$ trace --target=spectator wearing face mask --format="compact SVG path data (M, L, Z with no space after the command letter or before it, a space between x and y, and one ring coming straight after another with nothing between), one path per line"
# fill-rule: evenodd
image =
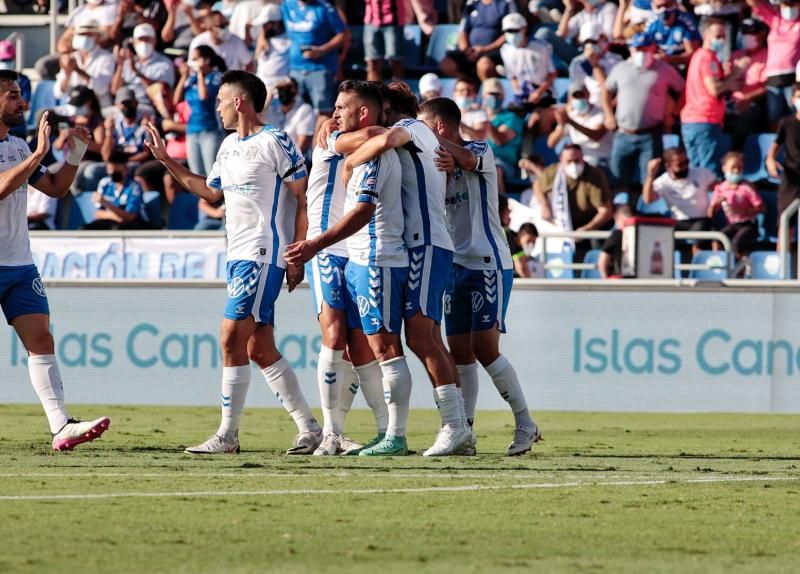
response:
M548 135L547 146L553 149L564 137L568 137L571 143L579 145L582 150L584 159L588 164L607 170L613 138L613 134L607 130L604 124L604 117L602 109L590 103L589 94L584 85L577 83L571 85L569 89L569 98L566 108L557 108L555 115L557 124L555 129Z
M442 92L442 84L439 76L433 73L426 73L420 78L419 85L419 93L422 100L423 101L441 96Z
M480 105L477 98L478 90L478 86L473 79L462 78L456 81L454 88L453 99L458 106L461 112L461 125L460 129L462 138L468 141L483 140L487 139L489 124L489 120L485 111Z
M693 56L687 72L686 89L686 103L681 112L682 130L683 139L691 165L707 168L716 175L720 175L720 150L725 109L724 95L737 87L749 64L749 59L745 58L735 61L730 72L726 74L718 55L726 47L726 34L724 22L710 19L703 35L704 41L703 45Z
M227 19L221 12L212 12L206 19L206 30L197 36L191 43L189 49L190 54L199 46L204 45L211 47L224 61L228 70L238 70L253 71L253 56L243 40L229 32Z
M505 193L505 177L514 177L518 173L517 164L520 157L525 123L523 118L517 114L503 107L504 97L504 90L501 82L496 78L489 78L483 82L482 88L483 100L483 109L489 119L488 130L488 142L494 154L498 172L498 185L500 194Z
M603 98L603 106L606 126L609 131L615 131L610 160L610 168L615 184L626 187L631 192L636 191L630 185L634 182L641 182L647 172L647 164L654 157L660 157L663 148L662 139L666 111L670 105L670 101L678 101L683 94L685 83L674 67L655 58L656 45L647 34L636 34L630 43L631 57L614 66L606 81L606 91ZM611 103L616 95L616 110Z
M658 46L659 52L663 60L675 66L682 66L688 64L693 54L701 45L701 39L694 16L679 9L677 0L652 0L652 6L655 17L645 29L645 33L653 37Z
M74 111L69 123L75 126L83 126L93 135L88 144L87 150L78 168L76 177L71 188L73 194L77 195L84 191L91 191L96 190L100 179L105 175L105 167L101 153L105 135L102 112L97 98L91 90L84 86L78 86L69 91L68 105ZM69 130L59 131L59 135L52 146L57 149L66 149Z
M149 149L145 146L146 130L143 124L145 116L140 114L135 93L132 88L124 87L117 91L115 102L117 113L106 118L104 124L104 139L102 152L103 159L107 160L115 152L125 153L131 163L139 163L152 158Z
M764 22L769 28L767 39L768 52L766 65L768 121L774 127L781 118L792 113L792 88L795 78L795 67L800 59L800 7L796 2L783 0L777 8L765 0L747 0L748 5L752 8L752 16Z
M78 28L72 38L73 52L62 54L60 58L60 70L56 77L56 83L54 87L54 96L63 100L73 87L84 86L92 90L103 107L111 105L112 101L110 90L115 67L115 61L112 53L100 47L98 40L99 36L99 29L96 23L91 22Z
M564 0L565 10L555 34L551 29L543 27L536 31L536 38L551 44L554 52L563 62L568 63L579 55L579 51L573 42L578 36L582 26L588 23L597 24L606 37L613 37L614 24L618 8L616 4L602 0Z
M747 19L741 22L742 38L742 49L732 54L732 61L748 58L750 63L736 88L732 92L727 106L725 123L732 137L732 146L734 150L741 150L748 135L752 133L761 133L767 131L766 80L767 45L766 44L767 28L760 20Z
M147 88L156 83L162 83L171 89L175 84L175 69L172 60L155 50L156 40L156 34L152 25L146 23L137 25L133 32L132 50L128 45L115 49L117 65L112 81L112 92L116 93L125 86L132 89L136 98L140 103L142 111L151 114L155 113L154 107L147 94Z
M520 226L517 236L520 244L521 250L513 255L514 269L515 274L519 277L528 278L545 278L545 270L538 258L533 255L535 246L539 235L537 229L533 223L525 223Z
M66 27L57 44L57 53L66 54L73 51L72 40L78 28L93 22L98 30L98 43L107 45L109 39L114 37L114 25L117 20L118 4L109 0L87 0L87 2L73 11L67 22Z
M622 57L615 53L609 51L609 45L608 38L597 23L587 22L581 26L578 38L583 50L582 54L571 60L569 68L569 76L571 84L584 84L589 93L589 100L592 105L602 106L602 93L606 79L612 68L618 63L622 61Z
M220 126L217 111L217 96L222 80L222 75L226 70L224 62L210 46L200 45L191 52L189 60L180 68L181 76L173 95L173 104L177 106L182 101L186 101L191 111L186 128L186 140L189 169L193 172L205 176L210 172L220 145L226 133Z
M266 4L252 23L252 29L257 29L256 52L256 74L264 83L267 89L288 78L290 70L290 54L291 42L286 32L279 7L274 4Z
M101 180L94 195L94 201L96 209L95 220L83 226L83 229L99 230L137 229L141 228L140 212L142 208L143 196L143 191L140 185L130 176L127 164L127 155L120 152L114 152L109 157L106 164L107 176Z
M300 98L297 84L294 79L290 78L273 87L273 98L277 95L277 108L273 99L273 104L267 114L267 123L271 124L286 133L305 157L310 156L317 118L315 110L307 103Z

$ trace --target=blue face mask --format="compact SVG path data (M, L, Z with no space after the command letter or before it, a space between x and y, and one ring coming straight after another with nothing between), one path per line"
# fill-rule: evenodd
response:
M497 96L493 94L490 94L484 97L484 105L488 108L495 111L501 108L502 103Z
M741 182L743 178L743 174L739 173L726 172L724 175L726 180L733 184L737 184Z
M580 114L584 113L588 110L590 106L588 100L584 99L576 98L572 100L572 108L575 112Z
M710 49L718 54L722 52L725 47L725 43L724 39L715 39L710 42Z
M474 98L466 97L461 98L456 98L455 101L457 105L460 109L465 110L471 108L475 101Z

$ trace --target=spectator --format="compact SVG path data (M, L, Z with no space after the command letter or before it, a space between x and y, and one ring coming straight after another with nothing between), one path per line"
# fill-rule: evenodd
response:
M533 223L523 223L517 232L517 236L522 250L513 255L514 271L517 276L525 278L545 278L545 270L538 258L533 255L535 246L539 236L538 231Z
M403 1L365 0L366 6L364 19L363 40L365 58L367 66L367 81L381 81L383 77L383 70L384 60L389 62L394 79L402 78L404 74L404 68L401 53L404 40L403 29L405 5Z
M652 38L644 34L637 34L631 41L631 56L613 68L606 81L607 90L603 100L606 127L610 131L615 131L610 160L610 168L615 184L626 187L630 195L634 191L630 184L634 182L640 183L647 172L647 164L654 157L660 157L663 147L662 140L666 111L672 98L675 102L682 96L685 82L672 66L655 58L656 47ZM616 113L612 105L612 97L616 93Z
M227 18L220 12L215 11L205 17L206 25L206 30L194 38L189 47L190 55L198 47L204 45L211 47L225 62L227 69L253 71L253 56L243 40L229 31Z
M500 194L498 197L498 208L500 220L505 233L507 242L512 256L517 253L522 249L516 233L509 228L510 223L511 213L509 207L509 202L507 196Z
M643 31L647 23L653 20L655 15L652 9L651 0L620 0L618 9L614 24L612 39L624 41L630 38L635 34Z
M64 99L71 89L78 86L85 86L92 90L103 107L111 105L112 101L110 91L111 83L115 68L115 61L112 53L100 47L98 40L99 36L99 27L93 22L78 27L72 39L73 52L60 55L60 70L56 77L56 82L54 88L54 95L59 99Z
M156 39L156 34L152 25L146 23L137 25L134 29L133 34L132 50L127 46L115 48L115 54L117 61L117 67L112 82L112 90L115 94L124 86L132 89L136 98L140 104L142 111L149 114L153 114L155 110L147 92L148 87L157 83L161 83L172 89L175 83L175 71L173 63L167 56L155 51Z
M0 40L0 70L9 70L16 71L17 67L16 62L16 48L14 42L7 40ZM29 106L31 102L32 92L30 79L25 74L18 72L17 84L19 85L22 98ZM19 137L23 139L27 139L27 128L24 121L21 125L11 127L9 134Z
M681 113L683 139L691 165L704 167L710 170L716 175L720 175L720 150L725 109L724 94L733 90L739 83L739 79L746 71L750 60L746 58L733 63L730 73L726 74L717 54L725 49L726 44L724 23L717 20L710 20L703 34L703 46L695 52L688 69L686 84L686 104Z
M670 148L665 151L663 156L666 172L656 178L662 163L662 158L654 158L648 162L646 179L643 188L642 196L645 203L651 203L662 197L665 201L677 223L675 227L676 231L711 231L712 223L708 216L709 204L708 193L717 179L714 173L703 167L690 167L686 151L681 148ZM691 241L691 251L695 253L710 246L707 241Z
M760 20L747 19L741 22L742 38L742 49L732 54L732 61L748 58L750 63L739 84L732 93L727 107L725 124L732 137L732 146L734 150L742 150L747 135L767 131L766 76L767 49L766 40L768 29Z
M283 18L291 41L290 58L291 71L290 75L297 82L301 97L309 100L314 109L318 112L320 121L331 116L336 95L335 82L339 67L338 51L346 39L346 27L338 11L325 0L284 0L281 6Z
M94 196L94 202L97 209L94 221L84 225L82 229L103 230L137 229L142 227L140 217L143 201L143 192L140 185L129 175L127 164L128 158L126 154L114 151L109 157L107 163L107 176L101 180Z
M85 191L96 190L100 179L105 176L105 166L103 162L101 153L105 135L102 112L97 98L89 88L84 86L77 86L69 92L68 106L74 111L71 120L72 125L84 127L93 135L88 144L87 150L79 167L72 188L72 194L77 195ZM57 149L62 149L66 144L67 130L63 134L59 131L59 136L53 144Z
M220 145L226 134L220 125L217 111L217 97L222 79L222 73L226 70L224 60L208 45L200 45L191 52L189 61L181 67L181 77L173 95L174 106L184 100L189 105L190 113L186 128L186 140L189 169L194 173L205 176L210 172Z
M743 16L744 0L727 0L723 1L715 0L690 0L695 15L700 17L700 30L705 28L707 20L712 19L721 20L725 25L728 42L725 48L719 55L720 59L725 62L731 60L731 54L737 49L737 39L739 35L740 26Z
M555 115L557 124L555 129L548 135L547 146L554 149L564 137L568 137L570 142L580 146L587 164L607 170L614 135L605 128L603 111L590 103L588 90L580 83L570 85L567 107L556 109Z
M405 8L404 12L405 14L403 25L414 24L415 22L419 25L423 34L427 36L431 35L438 21L438 14L433 0L398 0L404 4ZM449 20L456 23L461 17Z
M124 153L130 162L139 163L151 158L149 149L145 146L146 130L143 124L145 119L138 109L138 102L132 88L124 87L117 91L115 102L117 113L106 118L104 124L105 129L102 153L104 159L107 163L114 152Z
M766 160L766 168L771 177L780 179L778 191L778 213L782 213L794 200L800 198L800 83L796 83L793 90L792 97L795 114L783 118L779 122L775 141L769 148ZM784 159L783 164L778 162L779 153L782 148Z
M598 268L601 278L606 279L623 277L622 268L622 230L625 225L627 220L633 216L631 208L626 204L616 205L614 211L614 217L615 227L610 236L606 239L601 248L601 252L598 259Z
M453 99L458 106L461 112L461 137L466 140L484 140L488 138L489 122L487 114L477 102L478 87L474 80L466 78L461 78L456 81L454 88Z
M518 13L510 13L503 18L502 25L505 41L500 50L504 70L502 75L510 79L515 98L515 103L527 111L552 106L555 102L550 89L556 76L556 70L552 59L550 47L545 43L535 40L531 41L528 36L526 18Z
M478 77L481 81L496 75L495 68L501 61L499 51L505 40L502 30L502 20L506 15L518 11L512 0L468 0L465 6L459 28L457 51L447 51L446 57L440 62L440 70L445 77Z
M483 82L483 108L489 121L488 130L488 142L494 154L498 172L498 186L501 194L505 192L505 180L518 172L516 165L521 154L524 126L524 119L517 114L503 107L504 91L502 84L497 78L489 78Z
M769 28L767 39L768 52L766 65L768 120L773 127L783 117L792 113L792 97L795 67L800 58L800 6L789 0L783 0L778 9L765 0L747 0L748 5L752 8L752 16L764 22Z
M534 195L539 206L541 218L556 225L561 229L567 231L584 231L602 229L612 218L612 202L607 179L601 170L585 163L580 145L569 144L562 150L559 163L546 167L534 183ZM589 240L568 241L574 248L574 260L582 261L585 254L592 247Z
M565 11L559 23L558 30L554 34L552 29L544 27L539 29L536 34L537 39L550 43L556 56L567 64L580 54L573 42L579 36L580 30L587 22L598 25L602 33L609 37L613 34L615 20L618 8L615 4L601 0L564 0Z
M680 9L676 0L652 0L652 7L655 17L646 27L645 33L653 37L658 47L659 54L664 61L678 67L687 65L691 59L694 52L700 47L701 39L694 16ZM724 51L724 45L718 52Z
M57 206L57 198L48 196L36 189L31 185L27 185L27 212L28 230L53 230L56 228L55 221L55 217Z
M69 17L64 31L57 42L57 53L62 54L73 52L73 38L78 28L93 22L98 29L98 42L102 45L107 45L117 38L121 29L113 30L117 22L118 4L110 0L88 0L85 4L78 7Z
M198 221L193 230L201 231L218 230L223 228L224 224L225 209L224 200L222 200L218 203L212 204L204 199L199 199L198 204L199 216Z
M251 25L255 27L260 27L256 47L256 73L268 89L289 77L290 65L289 55L291 46L291 42L287 34L281 15L280 8L274 4L266 4Z
M734 251L739 259L751 252L758 238L759 232L756 216L766 210L761 197L749 182L743 180L744 166L744 156L739 152L729 152L723 159L722 166L724 174L724 181L717 184L714 190L707 213L709 220L721 207L729 224L721 230L731 240Z
M442 84L440 78L435 73L426 73L420 78L419 85L419 91L422 101L443 95L442 94Z
M167 0L165 4L167 11L167 19L161 32L161 39L164 43L172 46L177 49L184 49L188 51L189 46L195 37L205 31L206 22L205 18L210 14L213 0Z
M278 17L278 21L282 21L280 14L280 9L276 3L259 0L239 0L236 4L229 18L229 31L244 41L249 48L253 47L258 36L259 29L268 21L267 17L273 15L273 10L267 12L266 8L271 6Z
M583 53L570 61L569 72L570 84L584 84L589 93L589 100L591 104L598 107L602 106L602 92L605 86L606 78L615 65L622 61L622 57L608 50L609 45L608 38L597 23L588 22L582 25L577 40L583 45Z
M274 90L277 94L278 105L277 110L273 107L268 114L267 121L285 132L295 144L300 152L306 157L310 156L317 118L316 112L310 105L300 98L297 82L290 78L275 86Z

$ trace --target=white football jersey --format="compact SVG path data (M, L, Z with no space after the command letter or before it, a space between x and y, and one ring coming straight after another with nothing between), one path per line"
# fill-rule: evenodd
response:
M241 139L235 132L226 137L219 149L216 160L207 179L207 186L223 190L226 209L227 261L246 260L270 263L282 268L286 266L284 255L286 245L294 241L295 217L297 204L296 199L283 183L301 179L307 176L303 158L287 135L268 124L257 133Z
M405 231L404 238L408 248L422 245L432 245L452 251L453 244L447 229L445 212L446 174L438 170L435 164L437 156L436 150L439 145L438 139L424 123L415 119L405 119L398 122L393 126L407 130L411 136L411 141L397 150L402 168L402 185L403 207L405 215Z
M343 215L346 195L346 191L341 179L341 167L345 159L343 155L337 153L332 145L336 135L336 131L332 137L327 150L320 147L315 148L312 155L312 167L310 171L306 196L307 200L308 226L307 238L314 238L336 225ZM347 258L347 246L344 240L327 248L322 252Z
M401 168L398 156L395 150L388 150L375 159L355 167L347 189L345 213L355 208L358 203L370 203L375 205L376 209L368 224L347 239L348 258L361 265L371 265L383 267L408 267L408 254L403 237L404 221L401 187Z
M46 169L40 165L26 183L0 201L0 266L20 266L33 264L33 260L29 241L27 217L27 184L33 184L46 173ZM0 140L0 173L10 170L18 165L31 155L31 151L26 142L22 139L9 134L5 139Z
M491 148L484 141L471 141L464 145L478 158L475 170L471 172L456 170L448 184L446 201L448 224L455 246L454 263L471 270L512 269L513 265L510 251L500 219L498 208L498 194L496 166Z

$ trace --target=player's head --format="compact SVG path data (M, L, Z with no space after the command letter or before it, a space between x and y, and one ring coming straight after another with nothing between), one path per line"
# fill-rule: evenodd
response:
M354 131L364 127L378 125L381 121L383 110L383 97L379 85L374 82L355 80L346 80L340 84L335 104L333 117L338 123L339 131Z
M450 141L457 143L461 142L459 131L461 119L461 111L458 106L453 100L443 97L439 97L424 101L420 107L418 118L422 121L438 135Z
M106 162L106 170L107 174L115 183L119 183L125 180L128 170L128 154L121 151L115 150L109 156Z
M383 86L384 110L384 119L386 125L391 125L404 118L416 118L419 110L416 96L409 86L405 82L399 81L393 81Z
M24 124L24 113L27 109L27 105L22 97L20 88L17 82L19 77L16 71L10 70L0 70L0 127L5 127L10 128Z
M218 104L217 109L225 129L236 129L238 125L240 115L248 116L255 120L264 108L267 95L267 91L263 82L256 75L240 70L230 70L223 74L221 85L218 95Z

